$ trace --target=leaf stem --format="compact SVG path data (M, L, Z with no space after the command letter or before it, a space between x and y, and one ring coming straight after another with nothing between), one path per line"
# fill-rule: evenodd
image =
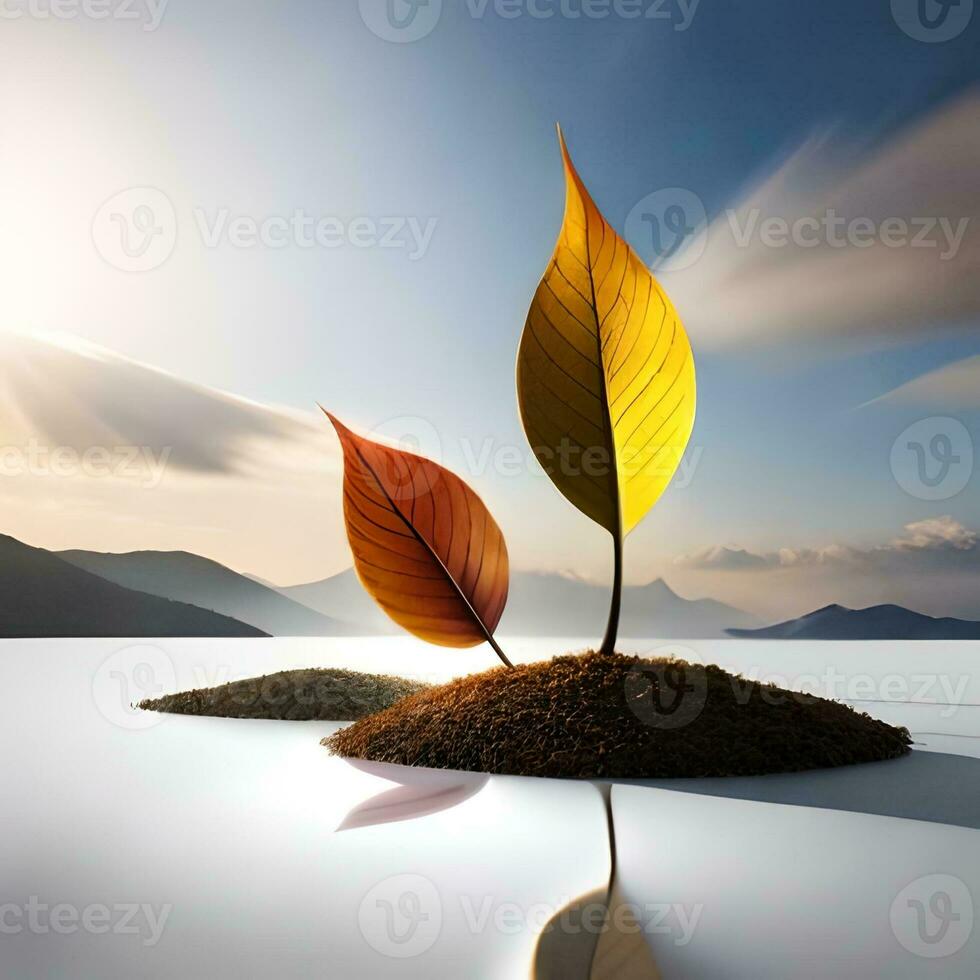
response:
M506 667L513 669L514 665L509 659L497 643L493 635L487 632L487 641L500 659Z
M621 533L613 533L614 547L614 575L610 610L605 635L599 652L605 655L612 655L615 651L620 615L623 578L623 541Z

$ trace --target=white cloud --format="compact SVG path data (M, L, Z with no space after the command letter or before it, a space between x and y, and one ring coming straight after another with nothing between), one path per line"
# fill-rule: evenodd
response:
M949 516L943 516L910 523L905 526L906 536L894 539L887 548L878 550L911 551L952 551L966 552L978 550L978 536L977 532L967 528Z
M701 235L685 245L692 257L702 247L705 253L691 265L662 273L663 282L700 347L728 348L750 341L762 346L828 336L888 337L933 328L937 323L955 326L973 321L980 312L980 222L977 191L980 171L980 93L973 90L898 133L871 153L844 167L837 162L847 151L827 135L812 139L732 208L733 216L722 212ZM768 244L760 233L768 217L793 223L828 217L831 212L849 221L868 220L876 229L868 241L848 236L845 244L831 244L828 233L805 226L810 246ZM928 236L937 247L912 246L914 221L936 221ZM884 223L892 218L909 224L908 244L897 246L893 227L886 235ZM957 245L950 244L958 227L964 231ZM940 218L949 222L950 235L939 224ZM671 262L683 266L684 252Z
M886 402L943 410L980 408L980 354L943 366L911 380L866 404L871 405Z
M883 544L869 548L859 548L838 544L817 548L782 548L775 551L756 553L733 547L713 547L694 554L681 556L675 559L675 565L691 569L736 571L799 568L818 566L899 563L910 568L918 560L940 558L951 553L957 562L965 558L980 565L980 535L947 515L910 523L904 526L905 534Z
M770 562L766 556L755 554L743 549L724 546L715 546L693 554L680 556L674 560L674 564L691 568L732 570L749 569L770 567Z
M274 476L281 468L312 472L336 471L339 459L329 426L318 412L304 412L259 403L188 381L67 335L0 333L0 445L19 446L32 439L51 449L64 446L82 454L97 446L111 450L124 446L144 448L156 458L166 455L168 467L196 474L247 474L253 477Z
M96 346L61 336L0 333L0 500L4 515L0 530L40 547L123 551L144 549L187 550L280 582L310 580L345 568L350 562L343 524L340 486L341 454L331 426L316 408L308 412L263 404L190 382Z

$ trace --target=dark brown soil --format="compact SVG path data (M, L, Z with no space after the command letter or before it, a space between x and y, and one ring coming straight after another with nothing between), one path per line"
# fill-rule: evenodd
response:
M211 688L198 689L141 701L139 707L147 710L194 715L254 719L353 721L387 708L406 696L430 689L431 685L392 676L361 673L347 670L310 668L287 671L237 681Z
M748 775L805 770L894 758L908 753L911 740L907 729L895 728L840 703L745 680L716 666L591 653L508 669L498 668L413 695L322 740L337 755L412 766L560 778L649 778Z

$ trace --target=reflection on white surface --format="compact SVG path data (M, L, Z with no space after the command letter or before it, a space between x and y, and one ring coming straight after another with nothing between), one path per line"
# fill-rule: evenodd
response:
M605 884L609 871L604 809L594 786L577 782L493 776L474 793L460 789L423 815L336 833L353 810L365 816L394 783L331 757L317 742L338 725L156 716L151 728L127 708L140 697L303 665L346 666L438 679L491 666L493 655L479 651L433 651L409 640L341 640L3 641L0 645L0 682L6 698L0 729L6 747L0 813L1 974L10 977L203 978L246 976L357 978L518 978L526 976L541 926L563 905ZM929 960L909 951L889 924L889 905L910 882L934 874L953 874L980 901L980 831L881 817L617 785L619 868L627 900L666 907L672 929L692 924L687 904L704 906L689 943L664 947L662 931L649 934L664 977L960 977L962 964L980 961L975 930L961 951ZM882 679L898 671L942 670L954 679L978 661L978 644L837 644L693 642L702 657L800 675L833 666ZM567 641L535 641L515 647L527 659L573 648ZM115 906L136 905L135 931L119 930ZM977 713L960 709L953 721L977 736ZM49 919L27 921L31 901L47 906ZM108 907L108 930L95 929L97 906ZM67 906L56 929L49 915L55 905ZM980 701L972 678L964 699ZM919 711L915 706L887 706L888 711Z
M168 716L152 729L133 728L105 717L91 691L100 666L124 641L72 642L2 644L0 679L8 700L0 725L6 747L0 813L0 904L16 906L4 920L19 931L0 933L0 976L22 978L120 978L323 977L340 979L461 977L509 980L527 974L541 922L567 901L609 879L604 810L593 785L497 777L457 805L421 817L339 833L335 830L354 808L393 788L390 780L358 770L321 747L318 740L340 726L313 722L267 722ZM24 917L32 896L48 907L66 904L81 914L92 905L142 903L165 913L162 934L154 944L146 928L140 933L94 933L76 920L74 931L61 935L46 923L34 930ZM194 657L212 656L212 665L236 653L226 644L192 643ZM178 644L164 643L181 677L189 669ZM425 929L438 917L438 933L424 950ZM255 650L242 645L246 662ZM414 914L424 918L412 932Z
M626 902L652 902L666 912L652 940L655 958L664 976L696 980L741 977L769 980L841 978L860 980L976 979L980 954L980 926L975 925L973 898L980 898L980 831L916 821L685 794L658 789L614 786L613 805L617 828L619 883Z
M343 831L418 818L452 808L480 792L490 778L487 774L410 767L348 758L347 763L357 770L397 784L395 788L382 792L359 803L349 811L337 829Z

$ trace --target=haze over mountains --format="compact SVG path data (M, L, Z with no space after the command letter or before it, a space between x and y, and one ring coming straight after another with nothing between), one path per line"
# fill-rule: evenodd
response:
M610 596L608 587L561 575L518 571L512 573L507 605L497 631L500 635L578 637L601 636L608 615ZM622 637L706 638L723 637L728 627L754 628L763 624L750 614L710 599L689 600L677 595L661 578L642 587L625 587L620 627ZM282 594L305 604L326 615L342 616L350 622L362 625L367 633L396 633L400 631L381 611L361 586L353 568L323 580L279 589Z
M84 637L199 636L256 637L266 635L255 627L199 607L126 588L83 570L43 549L31 547L5 535L0 535L0 635L7 637Z
M119 554L72 550L57 553L59 558L124 587L200 606L249 624L270 635L287 636L349 635L357 630L318 612L249 577L238 573L214 561L186 552L143 551Z
M940 639L959 640L980 639L980 622L966 621L947 617L937 618L918 613L896 605L884 604L861 609L852 609L834 604L797 618L761 629L728 629L728 635L741 638L766 639L869 640L874 639L917 640L935 640Z
M53 553L0 534L0 637L81 636L292 636L401 635L401 631L370 598L351 569L319 581L282 588L188 552L145 551L116 554L76 550ZM751 614L709 598L685 599L659 578L647 585L624 588L620 636L626 639L718 638L851 640L870 639L980 639L980 622L927 616L896 605L880 605L858 610L835 604L786 622L765 626ZM506 636L600 637L608 616L609 587L558 574L513 572L507 607L497 632Z

